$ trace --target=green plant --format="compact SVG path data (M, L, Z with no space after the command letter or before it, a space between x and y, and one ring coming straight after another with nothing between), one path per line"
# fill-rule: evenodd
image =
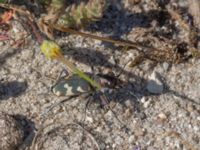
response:
M7 0L0 0L0 3L6 3Z
M41 47L40 45L41 50L47 58L56 59L59 61L63 62L68 68L72 73L76 74L87 81L88 82L96 89L99 90L101 87L96 81L92 79L87 75L83 72L81 71L77 68L63 56L62 51L59 45L52 41L44 40L41 45Z
M104 11L108 3L107 4L106 0L90 0L87 2L80 1L79 3L68 4L63 0L52 0L49 6L48 11L48 12L45 18L49 18L47 20L51 22L53 22L59 25L61 25L65 27L83 27L92 22L96 21L101 18L102 18L103 14Z

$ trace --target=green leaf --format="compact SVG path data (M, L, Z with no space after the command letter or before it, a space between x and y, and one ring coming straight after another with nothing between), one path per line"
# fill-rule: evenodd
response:
M64 63L72 73L79 75L79 76L88 82L94 87L98 90L102 87L96 82L96 81L92 79L87 75L83 72L77 68L69 61L62 55L62 51L59 45L53 41L44 40L40 47L42 52L44 53L47 58L56 59Z

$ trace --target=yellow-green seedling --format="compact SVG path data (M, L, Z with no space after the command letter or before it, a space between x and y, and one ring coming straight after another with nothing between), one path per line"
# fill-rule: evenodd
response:
M91 79L88 75L81 71L77 68L70 62L66 59L62 53L62 51L59 45L56 43L52 41L44 40L41 45L40 47L42 52L43 52L46 57L51 59L55 59L64 63L71 72L71 73L76 74L81 78L85 80L93 87L98 90L102 88L101 87L95 80Z

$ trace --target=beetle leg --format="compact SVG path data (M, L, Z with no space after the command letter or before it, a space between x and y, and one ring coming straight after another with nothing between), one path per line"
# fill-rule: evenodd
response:
M65 102L72 100L77 97L79 96L77 95L73 95L75 96L71 96L60 101L54 104L53 104L48 108L44 111L43 110L42 116L47 116L48 113L55 107L60 105Z
M126 129L127 132L128 130L128 129L125 124L121 121L112 108L109 104L110 98L109 100L109 96L106 96L106 93L100 93L103 95L100 95L100 99L104 102L103 103L107 104L105 105L107 109L111 111L116 119L120 124L122 127L122 128Z
M87 113L87 109L92 100L91 94L89 94L86 96L84 97L88 100L87 101L85 105L84 111L84 115L82 120L81 123L82 127L85 128L85 122L84 124L86 117ZM82 141L84 141L84 136L82 136L81 142ZM84 135L85 131L83 129L82 134L83 135Z
M82 122L82 123L84 127L85 118L86 120L87 110L88 106L91 104L92 100L91 94L89 94L86 96L84 97L88 100L87 101L85 105L84 112L84 116L81 122Z

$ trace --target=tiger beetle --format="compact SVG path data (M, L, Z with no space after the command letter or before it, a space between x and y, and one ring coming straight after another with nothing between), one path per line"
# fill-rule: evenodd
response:
M53 85L52 90L53 93L58 96L78 96L82 94L92 94L96 92L98 92L95 88L90 85L90 83L80 77L76 74L73 74L73 75L65 77L59 78L55 85ZM119 81L120 80L115 77L110 75L100 74L93 76L91 74L87 73L88 76L95 80L95 81L101 85L102 89L100 89L101 92L105 92L107 90L116 88L116 86Z
M89 82L86 81L80 77L78 75L74 74L70 76L64 77L59 78L57 82L53 85L52 89L51 89L54 94L58 96L66 96L70 98L66 99L65 99L58 103L62 103L71 99L72 98L79 96L83 94L87 94L87 97L95 97L100 100L101 104L101 106L105 106L114 114L115 118L119 121L121 125L125 126L116 115L112 109L108 104L110 99L108 95L112 90L116 89L119 84L123 82L117 78L119 75L116 78L114 75L108 74L102 74L92 75L88 73L86 74L91 77L93 79L98 83L100 84L102 88L99 90L93 89L95 88L91 86ZM86 104L86 109L88 105L92 99L89 99L87 103ZM57 104L50 108L51 109L58 105L58 104Z

